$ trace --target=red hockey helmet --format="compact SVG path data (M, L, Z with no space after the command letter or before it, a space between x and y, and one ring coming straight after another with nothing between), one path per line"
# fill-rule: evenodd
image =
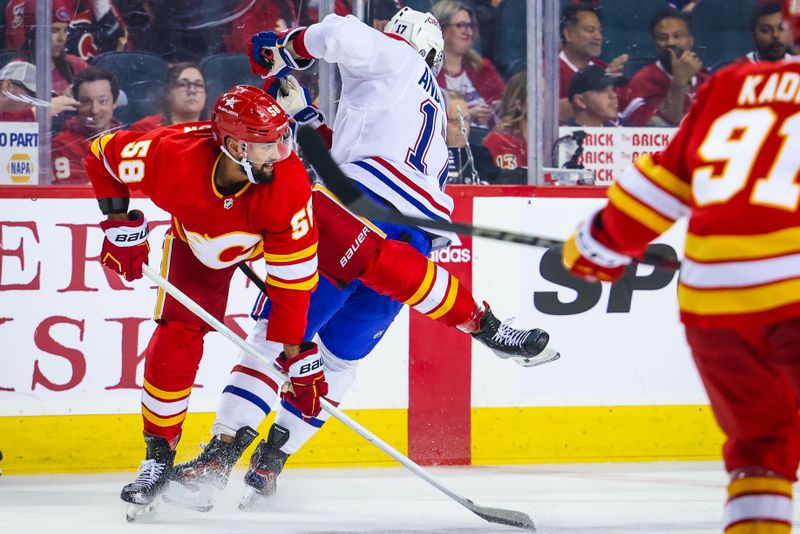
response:
M265 92L257 87L246 85L238 85L219 97L214 105L211 116L212 130L218 142L223 146L225 137L229 136L237 140L252 143L273 143L285 139L290 128L289 118L276 101Z

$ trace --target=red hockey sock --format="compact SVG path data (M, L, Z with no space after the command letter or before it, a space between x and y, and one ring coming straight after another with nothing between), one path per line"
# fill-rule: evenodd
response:
M410 306L432 319L437 320L449 326L454 326L465 332L475 331L483 309L475 302L471 293L456 278L443 268L437 265L406 243L392 240L384 240L373 257L359 277L364 284L376 291Z
M157 327L146 349L144 377L142 396L142 411L145 433L166 438L173 450L177 444L188 406L189 398L203 350L203 337L208 329L180 321L161 321Z

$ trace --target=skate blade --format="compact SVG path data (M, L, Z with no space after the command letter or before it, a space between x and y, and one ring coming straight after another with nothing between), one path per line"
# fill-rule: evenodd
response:
M149 504L144 505L138 504L128 503L126 510L126 519L128 523L137 522L143 522L152 521L156 516L158 512L158 501L154 501Z
M552 362L560 358L560 353L553 349L545 348L541 353L535 356L527 358L519 357L515 357L513 358L516 363L524 367L532 367L541 365Z
M257 511L265 509L267 504L267 497L251 487L247 486L244 494L238 506L241 511Z
M162 495L163 500L172 505L195 511L204 512L208 512L213 508L215 501L215 490L212 486L204 484L199 484L191 488L175 481L170 481L165 491Z

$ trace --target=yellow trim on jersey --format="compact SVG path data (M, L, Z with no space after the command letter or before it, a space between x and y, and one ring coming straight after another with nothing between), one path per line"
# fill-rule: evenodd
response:
M220 153L217 158L212 168L211 175L211 182L212 190L217 197L221 199L232 195L222 195L217 189L214 178L218 164L223 156L223 153ZM248 180L244 187L237 192L231 196L237 197L244 193L252 184L249 180Z
M317 251L318 243L314 243L314 244L300 251L288 254L277 254L264 252L264 259L269 263L286 263L312 257Z
M686 204L688 204L691 198L691 186L664 167L655 163L651 154L644 154L637 159L635 163L636 168L647 178Z
M621 211L625 213L652 231L661 234L670 228L674 222L666 218L646 205L642 203L627 193L617 183L613 183L608 191L608 197L611 203Z
M386 234L369 220L350 211L340 200L335 194L320 184L315 184L312 189L318 191L325 195L340 206L354 217L361 221L377 234L386 239Z
M433 283L435 272L435 264L428 259L426 267L426 272L422 282L415 293L410 298L403 302L405 304L411 306L417 305L421 299L426 295Z
M679 305L682 310L697 315L718 315L752 313L770 310L784 305L800 302L800 279L796 278L755 287L732 289L712 289L700 290L691 288L679 283L678 292Z
M791 524L780 522L773 520L764 520L755 518L744 519L740 522L726 528L723 534L791 534ZM786 519L790 521L791 517Z
M729 498L743 494L756 493L770 493L783 495L792 497L792 483L787 480L771 477L748 477L735 480L728 485L727 492Z
M172 242L174 238L173 234L168 233L165 237L163 245L161 268L160 274L163 279L168 279L168 272L172 246ZM166 293L163 288L159 287L157 294L157 299L154 312L154 320L160 321L165 301Z
M167 401L185 398L191 393L192 388L190 387L180 391L172 391L170 392L162 390L152 385L145 379L143 383L143 389L152 396L160 400Z
M142 405L142 415L147 421L157 426L166 427L174 426L184 421L187 415L187 411L184 410L183 412L177 415L169 417L163 417L156 414L149 410L146 406Z
M267 284L275 287L294 290L308 291L312 289L317 285L319 277L318 273L314 273L313 277L303 282L289 283L278 281L270 276L268 275L266 279Z
M185 230L181 222L177 218L173 216L173 225L177 233L180 240L188 243L187 237L185 233Z
M426 315L431 319L437 319L439 318L451 310L455 302L458 291L459 281L451 275L450 277L451 283L447 296L443 304L437 309Z
M99 159L104 151L107 144L117 133L110 133L102 136L93 140L90 146L90 149L94 156Z
M688 257L701 262L739 260L766 258L800 252L800 227L791 227L768 233L745 235L723 235L701 236L690 233L686 235L685 252Z

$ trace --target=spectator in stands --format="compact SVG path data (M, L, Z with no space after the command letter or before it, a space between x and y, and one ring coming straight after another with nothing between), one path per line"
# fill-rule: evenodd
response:
M526 72L519 72L510 78L507 86L498 112L499 120L492 132L484 139L483 144L487 148L496 167L502 170L513 170L519 168L527 169L527 144L528 134L527 111L527 95Z
M626 54L620 55L608 65L598 59L602 51L602 43L603 39L602 26L596 8L586 3L577 3L566 6L562 11L560 27L561 50L559 54L559 122L563 124L572 119L572 107L568 99L568 95L571 79L578 70L590 65L597 65L603 68L610 74L621 75L622 69L630 57Z
M392 17L402 6L395 0L372 0L369 4L369 18L371 26L375 29L382 32Z
M445 45L443 68L437 79L440 87L457 91L463 95L470 111L472 124L489 129L494 122L493 104L501 99L506 85L490 61L484 58L474 50L472 46L477 27L472 10L459 0L441 0L433 6L433 13L442 27Z
M590 65L577 72L570 82L568 98L573 108L574 118L567 123L568 126L599 127L618 126L618 99L615 87L621 80L621 78L610 75L600 67L595 65Z
M53 0L54 8L63 9L70 13L70 23L65 48L67 52L87 61L102 52L125 50L130 48L126 26L111 0ZM8 21L6 31L6 47L35 51L35 20L36 0L13 0L6 5L6 21Z
M84 162L91 140L108 132L121 128L122 124L112 116L119 94L119 87L117 81L109 70L99 66L91 66L77 75L71 92L79 102L78 115L68 120L63 131L53 138L52 149L54 184L87 184Z
M787 30L784 23L782 6L780 2L765 2L756 5L753 10L750 21L750 26L755 46L755 50L736 60L735 63L753 63L761 61L777 61L791 57L788 50Z
M52 0L52 26L51 30L52 52L52 91L59 95L65 94L67 88L71 86L77 74L88 67L88 63L76 55L65 52L70 22L74 13L67 7L71 0Z
M206 109L207 97L205 81L199 66L195 63L185 62L173 65L168 69L165 87L165 92L162 102L162 112L145 117L131 125L128 129L132 131L149 131L163 126L201 120L206 118Z
M36 120L35 107L38 102L36 98L36 69L33 64L21 61L12 61L0 69L0 121L19 122L31 122ZM79 103L67 95L59 95L51 99L49 109L52 115L57 115L63 112L77 109Z
M624 90L624 102L621 116L624 124L630 126L676 126L685 114L696 95L698 88L709 76L703 69L703 64L693 51L694 42L689 15L671 8L666 8L655 15L651 21L650 28L655 44L658 59L656 63L646 66L637 73Z

